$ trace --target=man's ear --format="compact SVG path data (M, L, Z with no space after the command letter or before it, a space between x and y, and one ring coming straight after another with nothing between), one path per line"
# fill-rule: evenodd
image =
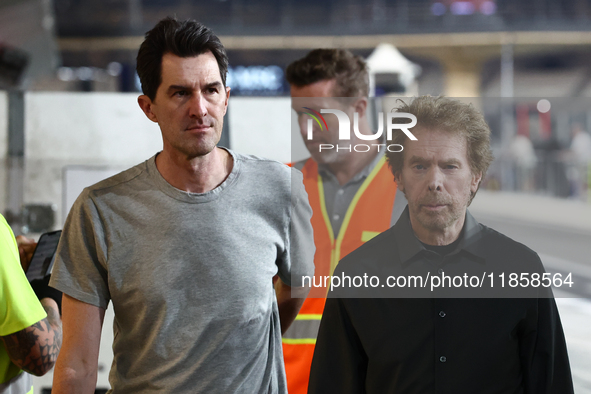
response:
M397 188L402 192L404 192L404 187L401 175L401 171L397 171L394 175L394 179L397 185Z
M359 118L363 118L366 114L368 103L368 99L366 98L359 98L354 105L355 109L355 113L356 112L359 114Z
M227 110L228 102L230 96L230 92L231 88L230 87L226 87L226 96L224 106L224 115L225 115Z
M478 190L480 182L482 179L482 174L481 172L477 174L472 174L472 180L470 188L471 192L474 193Z
M148 96L144 95L140 95L138 98L138 103L140 107L147 117L152 121L157 123L158 122L157 117L153 111L152 110L153 103L152 101Z

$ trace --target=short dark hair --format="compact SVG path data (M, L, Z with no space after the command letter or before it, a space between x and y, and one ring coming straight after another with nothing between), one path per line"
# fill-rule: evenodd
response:
M483 114L471 104L467 104L460 101L441 96L435 97L426 95L415 98L409 103L399 100L402 104L393 111L398 112L414 114L417 119L417 124L413 129L445 132L460 135L466 137L468 160L473 174L482 174L482 181L493 159L492 151L490 145L490 129L484 118ZM400 153L387 150L386 155L391 170L394 175L402 171L404 163L404 150ZM391 143L404 146L408 140L405 133L394 133Z
M209 28L194 20L179 21L175 18L165 17L154 28L147 32L138 52L136 69L140 80L143 93L151 99L155 99L157 90L162 80L162 59L165 54L170 53L180 57L193 57L210 51L216 59L224 87L226 83L226 76L228 68L228 59L225 49L217 36Z
M291 63L286 70L286 79L292 85L300 87L324 80L336 79L336 86L335 97L367 97L369 93L369 76L367 64L361 56L355 55L349 51L344 49L316 49L309 52L305 57Z

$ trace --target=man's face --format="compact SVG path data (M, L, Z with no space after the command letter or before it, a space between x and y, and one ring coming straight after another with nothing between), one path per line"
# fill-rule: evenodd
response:
M455 226L462 225L471 194L476 192L481 176L472 174L467 155L467 142L464 136L436 130L420 130L416 133L417 141L407 141L403 152L404 156L403 170L395 176L399 190L404 191L408 202L412 226L416 233L430 234L437 235Z
M314 113L302 107L308 107L318 112L322 109L338 109L347 113L352 122L353 118L354 106L345 106L340 100L334 99L334 93L336 81L332 80L323 80L303 87L291 86L292 108L297 113L300 132L304 142L313 159L318 163L323 164L333 164L345 160L348 156L349 152L345 150L336 151L336 146L339 145L339 126L337 117L332 114L322 114L326 122L326 127L322 122L324 129L323 131L316 121L305 113ZM308 124L308 119L312 119L313 132L313 136L312 140L308 140L307 136ZM330 144L334 146L334 149L319 151L320 144ZM349 141L342 141L341 146L349 145ZM352 139L350 143L355 143Z
M224 88L216 59L210 51L194 57L182 58L169 53L165 54L162 59L161 83L153 101L143 94L138 100L140 105L150 120L158 123L162 131L164 151L188 159L206 155L214 149L221 136L223 121L223 117L226 112L230 88Z

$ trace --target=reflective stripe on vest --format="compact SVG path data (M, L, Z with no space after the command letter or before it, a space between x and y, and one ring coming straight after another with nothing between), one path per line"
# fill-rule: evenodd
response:
M316 162L312 160L308 160L302 169L304 176L304 182L313 211L312 222L316 247L315 263L316 269L315 276L319 279L332 274L340 259L369 240L390 227L391 219L389 214L393 211L396 194L396 185L383 156L360 186L348 207L336 240L326 208L323 183ZM317 331L313 322L298 319L290 328L284 336L287 340L283 342L295 344L294 340L301 340L305 343L315 343ZM327 288L313 288L301 309L300 315L316 315L321 316L325 301L318 298L326 298ZM311 332L315 335L306 335ZM384 215L385 210L388 214Z
M336 244L333 250L329 275L332 275L333 272L341 258L341 247L348 229L349 223L356 207L361 197L378 173L385 165L385 156L383 156L369 174L357 191L353 199L349 205L338 236L336 240ZM319 182L318 186L321 191L321 200L322 212L327 226L330 228L331 236L334 240L334 234L332 234L332 226L325 208L324 191L320 175L318 175ZM364 242L360 236L359 241L359 247Z
M289 329L283 337L283 343L290 344L315 344L322 316L321 314L298 314Z
M301 169L304 175L304 183L313 212L311 221L314 229L314 239L316 250L314 261L316 269L315 276L328 276L333 272L339 260L378 234L388 229L394 223L404 208L398 206L399 202L405 207L406 200L396 195L396 185L383 156L362 184L349 205L337 238L335 239L326 209L323 183L316 162L309 158ZM289 394L303 394L307 392L310 368L320 321L326 300L326 288L313 288L303 304L299 314L282 339L288 388Z

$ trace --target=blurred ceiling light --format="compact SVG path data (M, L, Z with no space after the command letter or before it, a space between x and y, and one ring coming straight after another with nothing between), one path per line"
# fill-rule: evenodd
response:
M119 76L121 74L123 67L121 63L117 62L110 62L107 67L107 73L112 76L115 77Z
M234 68L230 67L228 70L227 85L237 90L256 91L274 91L278 90L282 87L283 71L279 66L272 65L270 66L238 66Z
M485 15L492 15L496 13L496 7L497 9L495 2L491 1L484 1L480 6L480 12Z
M76 75L79 80L86 81L93 80L94 72L92 68L88 67L81 67L76 70Z
M546 99L540 99L537 104L537 108L540 113L547 113L551 108L551 103Z
M468 1L456 1L458 2L453 2L450 7L450 10L452 14L457 15L469 15L474 14L475 10L475 7L473 3Z
M446 6L443 4L439 2L436 2L432 4L431 9L432 14L438 16L444 15L446 12Z
M71 81L75 79L75 75L73 69L69 67L59 67L57 71L57 76L59 80L64 81Z

